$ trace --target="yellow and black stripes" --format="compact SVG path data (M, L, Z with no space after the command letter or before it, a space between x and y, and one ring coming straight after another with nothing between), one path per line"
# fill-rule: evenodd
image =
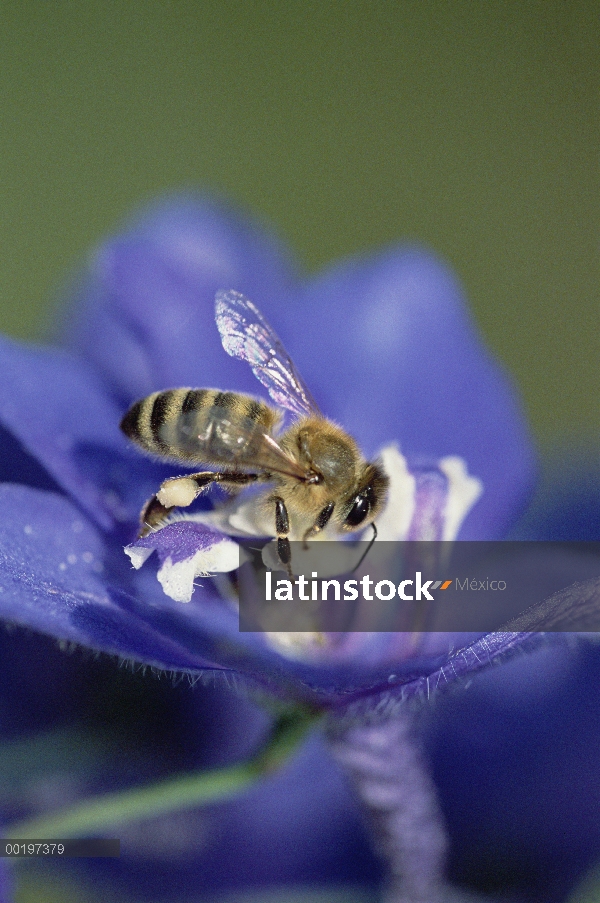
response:
M241 464L250 460L257 442L265 433L270 435L278 419L277 411L249 396L212 389L178 388L155 393L135 403L122 420L121 428L126 435L149 453L164 458L194 463Z

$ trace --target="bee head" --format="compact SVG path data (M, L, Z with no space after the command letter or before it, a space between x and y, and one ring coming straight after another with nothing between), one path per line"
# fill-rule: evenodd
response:
M373 521L382 508L386 498L389 481L382 468L376 464L366 464L358 485L343 507L343 514L342 529L349 532L357 529Z

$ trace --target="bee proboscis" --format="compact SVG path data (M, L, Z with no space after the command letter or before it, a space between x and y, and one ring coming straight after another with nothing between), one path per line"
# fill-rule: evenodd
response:
M271 485L254 500L272 519L280 561L290 569L290 538L308 540L331 525L340 533L357 531L372 523L385 502L388 479L379 463L366 461L352 437L322 414L275 332L252 302L233 290L216 293L216 321L226 353L248 363L279 409L247 395L215 389L177 388L156 392L133 404L120 423L123 432L146 452L161 459L190 466L208 465L216 468L167 479L142 508L140 537L160 526L174 507L186 507L214 482L228 489L239 489L259 482ZM280 433L283 408L297 417L288 429Z

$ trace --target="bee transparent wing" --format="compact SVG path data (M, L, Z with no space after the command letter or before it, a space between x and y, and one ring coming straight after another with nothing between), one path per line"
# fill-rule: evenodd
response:
M242 468L249 471L274 472L305 480L306 473L257 422L251 419L237 415L233 417L222 407L214 406L207 410L180 415L175 421L166 422L159 428L158 437L165 451L163 457L186 462L190 464L209 464L236 470Z
M316 403L275 332L253 303L236 291L220 291L216 294L215 305L216 322L225 351L231 356L248 362L255 376L268 390L270 396L276 404L299 416L315 415L322 416Z

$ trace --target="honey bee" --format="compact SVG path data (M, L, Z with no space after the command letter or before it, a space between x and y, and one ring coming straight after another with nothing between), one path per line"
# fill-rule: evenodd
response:
M159 527L173 508L187 507L214 482L231 491L259 483L272 484L254 500L269 517L277 540L277 552L282 564L290 570L290 538L307 541L331 525L340 533L355 531L371 524L376 537L374 520L385 502L389 481L380 464L366 461L352 436L324 417L273 329L252 302L236 291L218 291L215 301L215 316L224 349L231 356L246 361L279 410L248 395L214 389L177 388L156 392L132 405L120 424L125 435L152 456L193 467L202 464L223 469L208 470L167 479L142 508L140 537ZM297 418L288 429L282 432L283 408Z

